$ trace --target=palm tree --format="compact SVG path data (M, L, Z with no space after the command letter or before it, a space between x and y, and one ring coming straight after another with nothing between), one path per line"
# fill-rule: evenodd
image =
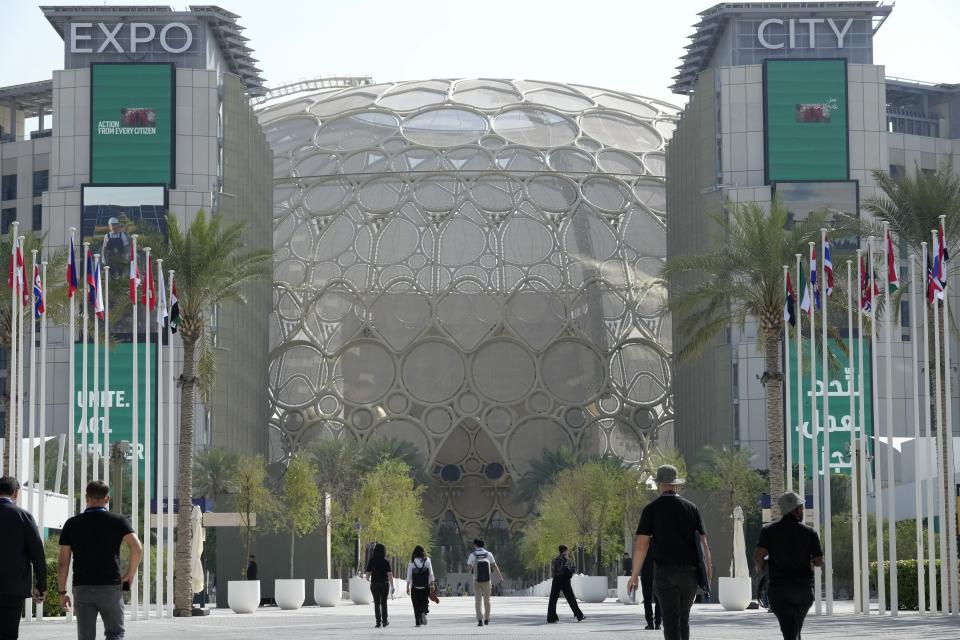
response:
M660 275L672 285L668 304L678 330L674 332L685 340L677 345L676 358L680 361L690 361L701 355L708 345L732 323L743 329L748 319L758 320L758 340L765 356L765 372L762 380L765 394L770 496L780 496L784 490L784 456L782 398L782 369L780 343L784 302L783 265L793 264L797 253L806 254L809 243L820 240L820 229L826 224L826 212L818 212L788 228L788 211L776 198L771 204L769 215L757 203L729 204L729 220L717 215L714 219L723 235L716 248L707 253L674 258L668 261ZM689 285L678 288L680 279ZM780 515L774 501L774 516Z
M237 454L220 448L210 448L196 455L194 463L194 475L193 480L195 495L210 498L214 500L231 492L232 484L231 479L234 474L238 459Z
M156 255L164 259L165 266L175 271L180 317L178 328L183 347L183 364L179 382L181 395L178 460L179 469L178 490L180 505L190 505L193 487L195 408L197 386L208 398L215 372L212 363L213 352L207 336L206 315L216 304L230 300L243 301L245 285L268 276L272 252L268 250L244 250L243 224L224 225L219 215L208 216L201 210L186 230L181 229L177 217L167 215L167 239L152 239ZM189 508L182 508L178 511L174 603L179 615L190 616L192 600L192 569L190 559L192 537Z

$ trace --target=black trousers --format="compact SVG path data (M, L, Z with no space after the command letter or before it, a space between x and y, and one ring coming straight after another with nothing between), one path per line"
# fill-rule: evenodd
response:
M654 593L660 604L662 615L662 623L665 640L689 640L690 636L689 619L690 610L695 599L698 588L697 568L690 566L673 566L657 565L655 569L654 582Z
M416 624L423 624L425 620L424 616L429 613L429 598L430 588L422 588L412 587L410 593Z
M645 619L648 625L654 625L659 626L662 620L660 603L654 594L652 571L651 574L647 574L641 573L640 579Z
M24 598L11 596L0 596L0 640L17 640L24 604Z
M387 603L390 587L388 582L371 582L370 586L373 597L373 602L375 613L376 624L386 623L388 621L387 614L388 614Z
M769 600L770 608L776 616L780 625L784 640L800 640L804 620L814 600L812 589L808 586L771 586L769 588Z
M570 575L563 577L553 577L551 586L551 590L548 602L547 618L548 622L559 620L556 609L558 600L561 593L563 594L575 617L579 619L583 617L583 613L579 607L572 588Z

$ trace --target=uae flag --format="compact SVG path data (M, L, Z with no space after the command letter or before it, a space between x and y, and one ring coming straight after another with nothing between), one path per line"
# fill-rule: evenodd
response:
M796 298L789 272L786 279L786 295L784 309L784 320L788 322L791 326L796 326Z

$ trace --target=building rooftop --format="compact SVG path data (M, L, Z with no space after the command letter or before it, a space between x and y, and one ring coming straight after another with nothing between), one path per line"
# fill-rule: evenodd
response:
M41 111L47 114L51 112L53 100L52 93L52 79L4 87L0 87L0 104L7 105L13 102L17 111L23 111L26 117L37 117Z
M695 33L688 38L692 41L685 46L686 52L683 56L671 89L675 94L688 95L692 90L698 74L707 67L731 18L753 14L761 14L765 16L788 15L795 15L802 12L814 12L822 14L848 15L852 13L872 15L875 20L873 29L875 33L892 10L892 5L882 5L879 0L860 1L808 2L726 2L715 5L699 13L700 21L694 25Z
M66 37L67 25L71 19L79 17L108 16L112 14L119 16L135 14L145 17L164 18L181 18L187 16L201 19L209 26L227 62L230 71L241 78L250 95L255 96L263 95L266 91L260 69L255 66L257 60L252 57L253 51L246 43L250 40L241 34L244 29L238 22L240 16L215 5L190 5L188 11L176 11L171 7L162 5L140 6L119 5L107 6L87 5L89 6L44 6L40 7L47 19L62 38Z

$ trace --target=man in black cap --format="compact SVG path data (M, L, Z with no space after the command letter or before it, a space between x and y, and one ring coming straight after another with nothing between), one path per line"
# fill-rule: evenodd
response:
M712 578L712 564L707 540L700 513L696 505L678 495L676 490L685 481L679 478L678 470L673 465L661 465L654 477L661 495L644 508L636 533L632 572L628 587L629 592L637 591L640 572L651 546L651 538L656 542L652 550L654 565L654 593L660 605L665 640L690 640L689 614L700 583L701 552L706 569L708 583Z
M16 504L20 486L15 477L5 476L0 479L0 640L16 640L25 599L33 596L35 602L42 602L46 589L47 577L43 543L32 515Z
M784 640L799 640L805 617L814 600L814 568L823 566L823 553L818 535L813 529L803 523L804 505L799 495L788 491L778 499L782 517L779 521L765 526L761 532L754 556L758 573L767 569L769 601L770 608L778 618Z

